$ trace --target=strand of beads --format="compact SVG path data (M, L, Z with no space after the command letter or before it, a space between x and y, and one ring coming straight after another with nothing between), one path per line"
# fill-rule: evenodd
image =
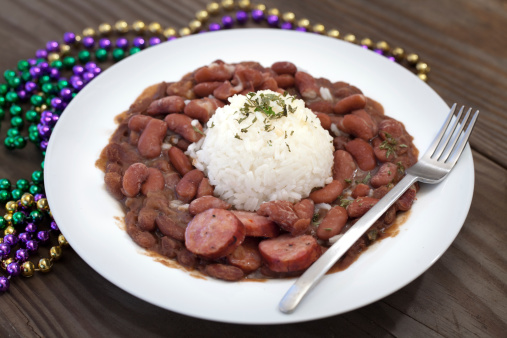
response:
M29 193L24 193L18 201L10 201L5 204L6 214L0 220L0 229L4 230L4 235L0 240L0 257L1 261L0 266L7 274L0 276L0 291L7 291L9 287L11 278L20 275L27 277L33 276L36 271L45 272L49 272L53 266L53 262L59 259L62 254L62 247L69 245L65 238L61 235L57 226L52 217L47 200L43 194L36 194L35 196ZM45 245L50 245L49 258L40 258L36 266L30 259L30 256L37 256L40 247ZM58 245L51 245L50 236L53 232L58 237ZM49 223L49 230L42 230L44 223Z

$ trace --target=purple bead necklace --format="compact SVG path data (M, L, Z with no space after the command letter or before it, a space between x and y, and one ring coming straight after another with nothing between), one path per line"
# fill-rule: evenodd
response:
M163 29L158 22L147 24L139 20L130 25L121 19L112 26L106 23L99 25L98 30L87 28L79 35L66 31L61 42L49 41L44 48L37 50L33 58L19 61L16 69L6 70L3 74L5 82L0 84L0 121L9 113L10 125L3 145L12 151L24 148L29 141L37 145L44 156L52 130L67 106L77 93L111 64L151 46L189 35L245 26L249 21L262 26L325 35L362 46L403 65L415 72L421 80L426 81L430 68L413 53L408 54L400 47L391 48L386 41L373 42L369 37L359 40L352 34L341 35L337 29L326 30L322 24L311 24L307 18L296 19L293 12L282 13L276 8L267 9L263 4L252 5L249 0L224 0L219 3L213 2L197 13L195 19L189 22L188 26L177 30L171 27ZM0 266L4 273L0 278L0 291L7 291L13 277L20 275L27 277L33 276L36 271L49 272L62 253L62 248L68 245L52 216L44 191L43 179L44 161L40 169L33 172L30 180L18 179L14 185L8 178L0 178L0 209L4 204L5 214L0 219L0 231L4 232L0 240ZM39 252L41 247L49 247L49 257L42 257ZM37 265L31 261L38 258ZM111 33L117 34L114 40ZM212 16L218 20L211 21Z

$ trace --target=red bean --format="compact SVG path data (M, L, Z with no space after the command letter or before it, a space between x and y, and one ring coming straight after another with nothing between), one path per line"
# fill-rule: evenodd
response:
M295 84L299 91L301 95L304 99L315 99L318 95L319 89L314 78L310 74L300 71L295 73Z
M171 147L167 152L169 159L171 163L174 167L182 176L184 175L193 169L192 165L189 159L184 153L182 150L176 147Z
M164 235L180 241L184 241L185 235L185 229L177 224L169 215L162 213L158 213L155 219L155 222L160 232Z
M258 90L269 90L276 91L278 88L279 87L277 81L272 77L267 77L269 78L265 78L263 82L258 88Z
M240 280L244 277L244 273L240 268L230 265L216 263L213 264L205 265L204 272L214 278L229 281L236 281Z
M172 238L167 236L163 236L160 240L160 253L165 256L169 258L175 258L176 256L178 251L182 248L182 243Z
M393 119L385 119L381 121L380 121L378 125L379 131L379 136L383 139L381 140L385 140L388 136L393 138L396 139L402 136L403 134L404 129L402 123Z
M195 215L205 211L212 208L223 209L227 209L231 208L231 204L224 201L219 198L212 196L203 196L193 200L189 205L188 210L190 214Z
M375 135L371 125L366 120L359 116L351 114L348 114L344 116L342 123L344 128L346 132L364 140L367 141L374 137Z
M372 142L374 153L377 159L381 162L386 162L391 161L395 159L396 153L393 151L389 151L388 153L388 149L384 147L382 149L381 146L383 141L378 137L375 137L372 141Z
M354 198L363 197L368 195L370 191L370 187L366 184L360 183L361 184L357 184L352 192L351 196Z
M323 128L327 130L330 130L331 126L331 121L330 116L324 113L316 113L317 118L319 119L322 127Z
M204 176L202 172L197 169L194 169L185 174L181 180L178 183L175 188L178 198L185 203L189 203L196 195L199 183L200 183Z
M153 101L148 107L146 111L148 115L166 114L175 113L181 113L185 107L185 103L183 97L172 95L174 96L169 96Z
M218 99L225 101L230 97L234 95L239 93L243 88L241 87L239 88L233 87L230 81L225 81L213 91L213 96L214 96Z
M139 138L137 147L140 154L145 157L151 159L159 156L161 152L161 147L167 131L167 126L165 122L161 120L155 119L151 119L146 126Z
M369 171L375 169L376 165L376 161L373 149L369 143L361 139L355 138L357 139L352 140L345 145L346 150L352 155L360 169L365 171Z
M410 209L415 199L416 195L416 188L413 186L407 190L395 203L397 210L406 211Z
M327 240L332 237L340 233L344 226L346 225L348 218L347 210L340 206L335 206L329 210L320 224L317 230L317 237L323 240Z
M283 74L288 74L293 75L297 72L297 68L293 63L289 62L275 62L271 67L271 69L280 75Z
M106 186L107 191L115 198L118 200L124 199L124 195L122 191L122 177L119 173L115 172L107 172L104 177L104 181Z
M230 80L233 75L235 70L235 66L226 64L220 64L214 63L209 66L206 66L199 69L194 73L194 78L197 83L205 82L209 82Z
M156 229L155 220L158 215L158 211L150 208L144 207L139 212L137 225L140 230L145 231L153 231Z
M236 248L234 252L227 256L227 260L230 264L239 268L246 274L250 273L256 270L261 266L262 260L258 248L258 242L250 238L246 238L242 244Z
M149 121L153 120L152 119L151 117L144 115L134 115L129 119L128 124L128 128L133 131L140 132L145 128Z
M295 83L295 79L293 75L285 74L281 74L283 75L279 75L275 76L275 79L279 88L283 88L285 89L290 87L294 87Z
M141 185L147 178L149 174L148 168L142 163L134 163L127 168L123 177L122 185L124 194L128 197L134 197L139 193L141 189Z
M165 183L165 179L161 171L155 168L148 168L148 176L146 180L144 182L141 187L141 191L144 195L148 195L149 192L156 191L161 191L164 189Z
M347 186L351 181L357 168L354 160L351 154L344 150L337 150L334 154L333 179L341 182L343 186Z
M371 197L359 197L349 204L346 209L349 216L350 217L355 218L363 216L366 212L370 210L378 201L379 200Z
M212 95L214 90L220 86L223 82L215 81L211 82L205 82L199 83L194 86L194 93L199 97L207 97L210 95Z
M192 100L185 106L184 110L184 114L194 119L199 120L202 124L206 124L211 117L215 112L218 107L222 107L224 106L223 102L217 99L213 98L209 98L205 98Z
M205 196L209 196L213 195L214 189L209 182L209 179L205 177L204 177L199 184L196 196L196 198L199 198Z
M310 194L309 198L313 200L317 204L322 203L326 203L330 204L334 202L341 194L344 188L343 184L338 180L334 180L322 188L314 191Z
M181 80L183 81L176 82L168 85L166 91L167 95L171 96L173 95L180 96L187 99L193 99L195 98L195 94L193 90L194 82L190 80Z
M319 113L331 114L333 113L332 104L330 101L322 100L318 101L316 101L307 104L307 107L313 111L315 113Z
M180 135L185 139L190 142L195 142L199 140L203 135L202 133L203 129L199 122L196 126L192 126L192 119L186 115L180 114L170 114L165 117L165 121L167 124L168 129Z
M397 165L389 162L382 164L376 174L371 177L370 183L375 189L383 185L386 185L396 180L397 176L397 172L398 170Z
M347 114L353 111L353 110L362 109L365 107L367 101L365 96L360 94L355 94L346 97L340 100L334 105L333 110L335 114Z

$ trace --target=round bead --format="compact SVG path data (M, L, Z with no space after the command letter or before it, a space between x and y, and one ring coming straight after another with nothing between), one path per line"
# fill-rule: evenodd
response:
M15 137L14 138L14 142L13 144L15 148L20 149L26 145L26 142L22 136L17 136ZM24 192L23 190L19 189L15 189L11 191L12 197L13 198L17 200L21 197Z
M96 35L96 33L94 29L90 27L85 28L82 32L82 36L85 37L92 37Z
M4 236L4 243L9 244L7 245L15 246L18 242L18 237L16 235L10 234L8 234Z
M30 97L30 101L32 105L37 106L41 106L43 103L44 99L39 95L33 95Z
M30 277L34 275L35 269L35 268L34 264L30 261L25 261L21 266L21 272L22 276L26 277Z
M30 193L34 195L43 192L43 188L41 186L33 184L33 185L30 186L29 191ZM38 133L30 134L31 135L33 135L35 141L39 140Z
M168 39L168 38L173 37L177 35L177 31L172 27L166 28L163 32L164 37Z
M189 24L188 28L189 27L191 31L192 32L196 32L201 29L202 25L202 23L198 20L192 20ZM232 22L232 17L231 20ZM231 24L232 26L232 23Z
M5 207L7 212L10 213L14 213L17 209L17 203L14 201L10 201L6 203Z
M419 63L419 56L417 54L411 53L406 56L406 58L407 62L411 65L413 66L417 64L418 61Z
M61 258L62 252L62 250L60 246L54 246L50 248L50 257L55 260L59 260L57 259Z
M94 47L95 43L95 39L91 36L85 36L87 37L83 37L82 43L85 48L89 48L89 49Z
M221 6L226 10L231 11L229 10L233 10L235 5L233 0L222 0L221 2Z
M68 69L69 69L75 66L76 62L76 59L74 57L70 56L65 56L63 60L63 66Z
M419 74L425 74L429 73L430 69L430 67L424 62L418 62L416 65L416 69Z
M344 36L343 40L351 43L355 43L356 41L356 36L352 34L348 34Z
M24 262L28 260L29 256L29 254L27 250L25 249L18 249L16 252L16 258L18 262Z
M209 31L217 31L221 29L221 28L220 24L216 23L210 23L208 27Z
M11 248L9 244L5 243L0 243L0 251L2 251L4 255L8 255L10 252Z
M301 19L297 21L297 26L300 27L308 29L310 26L310 21L308 19L304 18Z
M247 12L243 11L238 11L236 14L236 19L239 24L243 24L247 22L248 18L248 16Z
M18 238L21 242L26 244L26 242L32 239L32 237L31 233L27 232L23 232L18 235Z
M159 22L153 22L148 25L148 31L154 34L161 34L162 32L162 28Z
M103 62L107 60L108 54L107 50L103 48L100 48L95 51L95 57L99 62Z
M283 21L293 23L295 20L295 14L292 12L285 12L284 14L283 12L282 19Z
M216 2L211 2L206 6L206 10L207 10L209 14L214 15L216 15L219 11L220 9L220 5Z
M21 114L22 110L22 109L19 105L13 104L12 104L9 110L11 114L11 116L19 116ZM15 126L13 125L13 127L17 127ZM22 120L21 123L23 122ZM11 123L12 125L12 122Z
M5 292L9 289L10 283L8 278L4 276L0 276L0 291Z
M16 226L20 225L24 223L26 218L24 213L22 212L15 212L12 216L12 222L14 226Z
M239 0L238 3L238 7L243 10L250 10L251 6L251 4L250 0Z
M26 247L28 251L33 252L34 252L38 250L38 242L34 240L30 240L26 242Z
M425 82L428 80L427 74L423 73L419 73L421 74L418 74L418 77Z
M401 61L403 58L405 54L404 50L403 49L399 47L396 47L392 49L391 53L393 57L394 57L396 61Z
M6 227L4 231L4 235L15 234L16 234L16 232L15 228L11 225L10 225ZM6 216L4 216L4 220L5 219L8 221L6 218Z
M121 37L116 40L116 46L117 48L126 49L128 47L129 43L129 42L125 37Z
M197 20L201 22L205 22L207 21L209 17L209 13L207 11L203 10L199 11L198 11L195 16Z
M47 231L39 231L37 234L37 238L42 242L47 242L45 241L49 240L49 232Z
M9 191L5 190L0 190L0 203L1 203L5 202L11 198L11 193ZM2 219L4 218L0 218L0 222ZM1 229L1 225L0 223L0 227Z
M47 58L49 63L51 63L60 59L60 55L57 53L50 53Z
M134 47L143 48L145 47L146 43L144 38L138 36L133 39L133 43L132 41Z
M110 34L112 30L112 26L110 24L106 23L103 23L99 25L98 30L101 35L106 35Z
M268 24L272 27L277 27L279 22L279 17L276 15L268 15L267 20Z
M280 11L276 8L272 8L270 9L269 9L267 13L269 17L271 15L280 16Z
M33 205L34 201L34 197L32 194L26 193L24 194L23 194L21 198L21 202L24 206L29 207ZM32 175L33 177L33 174Z
M321 24L315 24L312 28L313 32L317 33L318 34L324 34L325 32L325 26Z
M41 258L38 263L38 267L40 271L46 273L50 271L52 267L52 264L50 260L46 258Z
M64 234L60 234L58 237L58 242L60 246L67 246L69 245L66 239L63 235Z
M47 52L58 52L59 50L59 43L56 41L48 41L46 44L46 48ZM46 56L37 56L38 58L42 57L43 58Z
M25 179L19 179L16 183L16 187L19 189L26 191L29 187L29 181Z
M60 44L60 55L66 55L70 52L71 48L70 46L66 44L62 44L61 46Z
M264 13L263 11L258 9L255 9L251 11L252 18L255 22L259 22L263 20L264 18Z
M99 40L99 47L107 50L110 49L112 44L110 39L106 38L103 38Z
M37 225L31 222L29 222L25 228L26 231L30 233L32 233L36 231L37 231Z
M183 28L179 30L179 35L183 37L183 36L187 36L191 34L191 32L190 28L186 27Z
M115 48L112 53L113 60L115 61L119 61L125 57L125 51L119 48Z
M137 33L144 33L146 26L144 22L139 20L136 20L138 21L133 22L132 26L132 30Z
M367 48L372 48L373 44L373 41L371 39L367 38L362 38L364 39L360 40L360 45Z
M137 53L141 51L142 50L138 47L132 47L129 51L129 55L132 55Z
M11 182L9 180L4 178L5 179L0 179L0 189L5 190L7 190L11 188Z
M6 270L8 265L16 261L15 260L14 258L9 258L7 259L2 261L1 264L2 269Z
M70 32L65 32L67 33L64 33L63 39L66 44L73 44L76 40L76 35L74 33Z
M8 92L5 96L6 101L13 103L18 102L19 98L16 92L10 91L12 92Z
M385 53L385 52L389 51L389 47L390 48L387 42L383 41L380 41L376 43L375 48L380 50Z
M43 213L42 215L41 211L35 210L31 212L30 212L29 216L32 222L37 224L38 223L43 220Z
M17 262L13 262L9 264L8 264L6 269L8 274L12 276L16 276L20 274L21 270L19 265Z

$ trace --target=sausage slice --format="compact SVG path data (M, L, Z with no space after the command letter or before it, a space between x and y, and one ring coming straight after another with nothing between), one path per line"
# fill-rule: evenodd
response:
M257 237L269 237L269 238L278 236L279 232L278 226L272 221L266 217L257 214L253 212L243 211L238 211L234 210L233 213L243 224L245 227L246 232L246 236Z
M277 272L291 272L303 270L307 268L320 257L322 251L315 238L309 235L304 235L296 237L287 234L275 238L262 241L259 245L259 250L263 259L270 270Z
M188 225L185 232L185 244L188 250L195 254L211 259L223 257L233 252L245 239L245 227L232 212L222 209L217 209L213 208L196 215Z

